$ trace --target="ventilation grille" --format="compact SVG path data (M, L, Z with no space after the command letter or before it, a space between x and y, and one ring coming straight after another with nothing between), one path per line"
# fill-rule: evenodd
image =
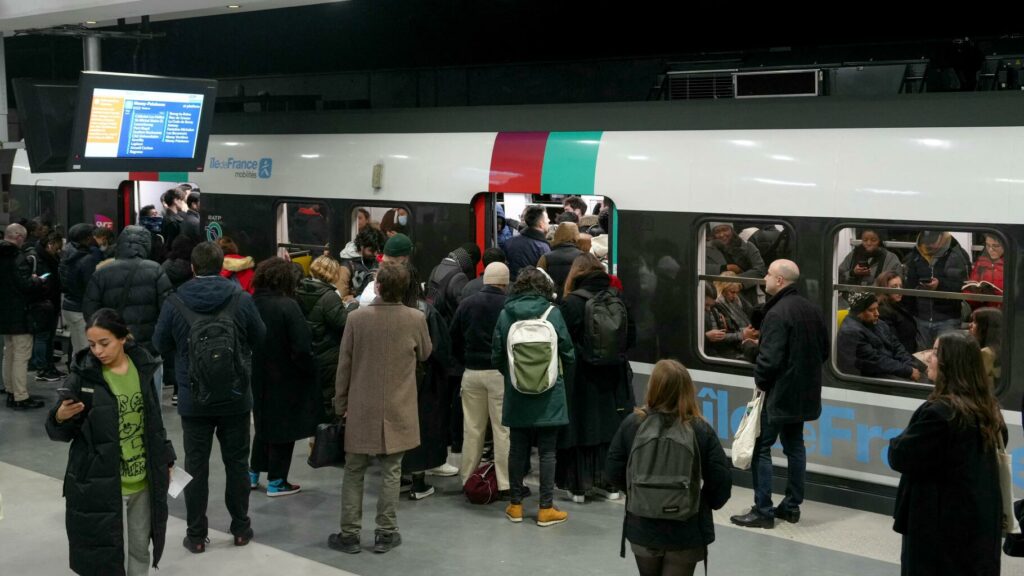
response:
M669 73L668 78L669 88L667 97L671 100L716 99L734 97L733 78L731 73L681 73L673 74Z

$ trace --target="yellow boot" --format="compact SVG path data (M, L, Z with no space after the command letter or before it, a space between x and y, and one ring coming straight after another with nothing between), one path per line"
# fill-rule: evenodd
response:
M510 504L506 508L505 512L506 516L510 521L515 523L519 523L523 521L523 508L521 504Z
M565 522L568 517L568 513L560 510L552 506L551 508L540 508L538 512L537 525L543 527L549 526Z

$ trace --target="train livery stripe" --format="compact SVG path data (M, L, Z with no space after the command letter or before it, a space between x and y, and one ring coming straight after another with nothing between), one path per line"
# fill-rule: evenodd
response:
M493 147L489 180L489 192L536 193L540 191L545 153L549 132L502 132L497 135Z
M502 132L497 135L492 153L489 181L489 191L513 193L594 195L597 158L603 132Z
M544 158L541 190L542 194L593 195L598 152L603 132L552 132L549 136Z
M185 182L189 181L188 172L129 172L129 180L136 181L150 181L173 182Z

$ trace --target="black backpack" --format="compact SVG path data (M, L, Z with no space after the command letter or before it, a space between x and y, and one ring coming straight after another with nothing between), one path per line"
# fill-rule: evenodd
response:
M243 291L237 291L221 310L213 314L199 314L189 309L176 294L169 295L169 299L182 315L189 326L188 348L189 360L188 379L193 403L202 407L212 407L237 402L245 396L250 383L251 358L234 317Z
M438 281L433 281L433 271L431 275L431 280L428 284L425 299L429 304L433 306L444 319L446 324L450 324L454 316L455 310L454 302L448 297L449 286L456 276L465 273L458 267L448 273Z
M594 365L608 365L619 364L625 360L628 347L628 312L616 289L608 288L595 294L583 289L570 292L586 299L582 340L577 348L577 355L581 357L588 363Z

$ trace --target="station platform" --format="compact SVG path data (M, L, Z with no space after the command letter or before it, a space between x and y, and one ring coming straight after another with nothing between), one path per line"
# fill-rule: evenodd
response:
M362 554L348 555L327 548L327 535L339 529L342 469L311 469L305 464L306 443L297 444L289 481L302 485L301 494L269 499L263 491L252 491L249 507L256 538L247 547L235 548L227 531L229 518L223 504L223 469L215 442L211 462L210 499L210 543L205 554L193 555L180 546L185 532L184 496L171 500L166 549L157 574L165 576L240 573L250 576L291 574L322 575L424 574L509 576L534 575L633 575L637 571L627 547L627 559L618 557L624 501L589 500L584 504L573 504L564 492L556 492L556 505L570 514L566 524L541 529L529 521L537 503L535 494L524 502L528 520L516 525L505 520L502 502L484 506L471 505L461 493L458 478L427 477L438 492L422 501L401 500L397 514L404 543L386 555L372 554L373 514L380 473L372 467L367 477ZM715 514L716 541L709 549L709 574L864 576L899 575L900 536L892 531L891 517L814 502L805 502L799 524L778 523L772 530L738 528L729 523L728 516L748 510L753 498L751 490L735 487L729 504ZM67 461L67 446L46 438L43 410L19 412L0 407L0 484L5 516L0 522L0 565L5 575L69 574L61 481ZM182 453L180 420L164 389L164 423L180 457ZM31 383L31 392L53 404L57 384ZM1003 575L1024 575L1024 559L1003 557ZM448 461L457 466L459 456L453 454ZM530 480L536 495L536 476Z

